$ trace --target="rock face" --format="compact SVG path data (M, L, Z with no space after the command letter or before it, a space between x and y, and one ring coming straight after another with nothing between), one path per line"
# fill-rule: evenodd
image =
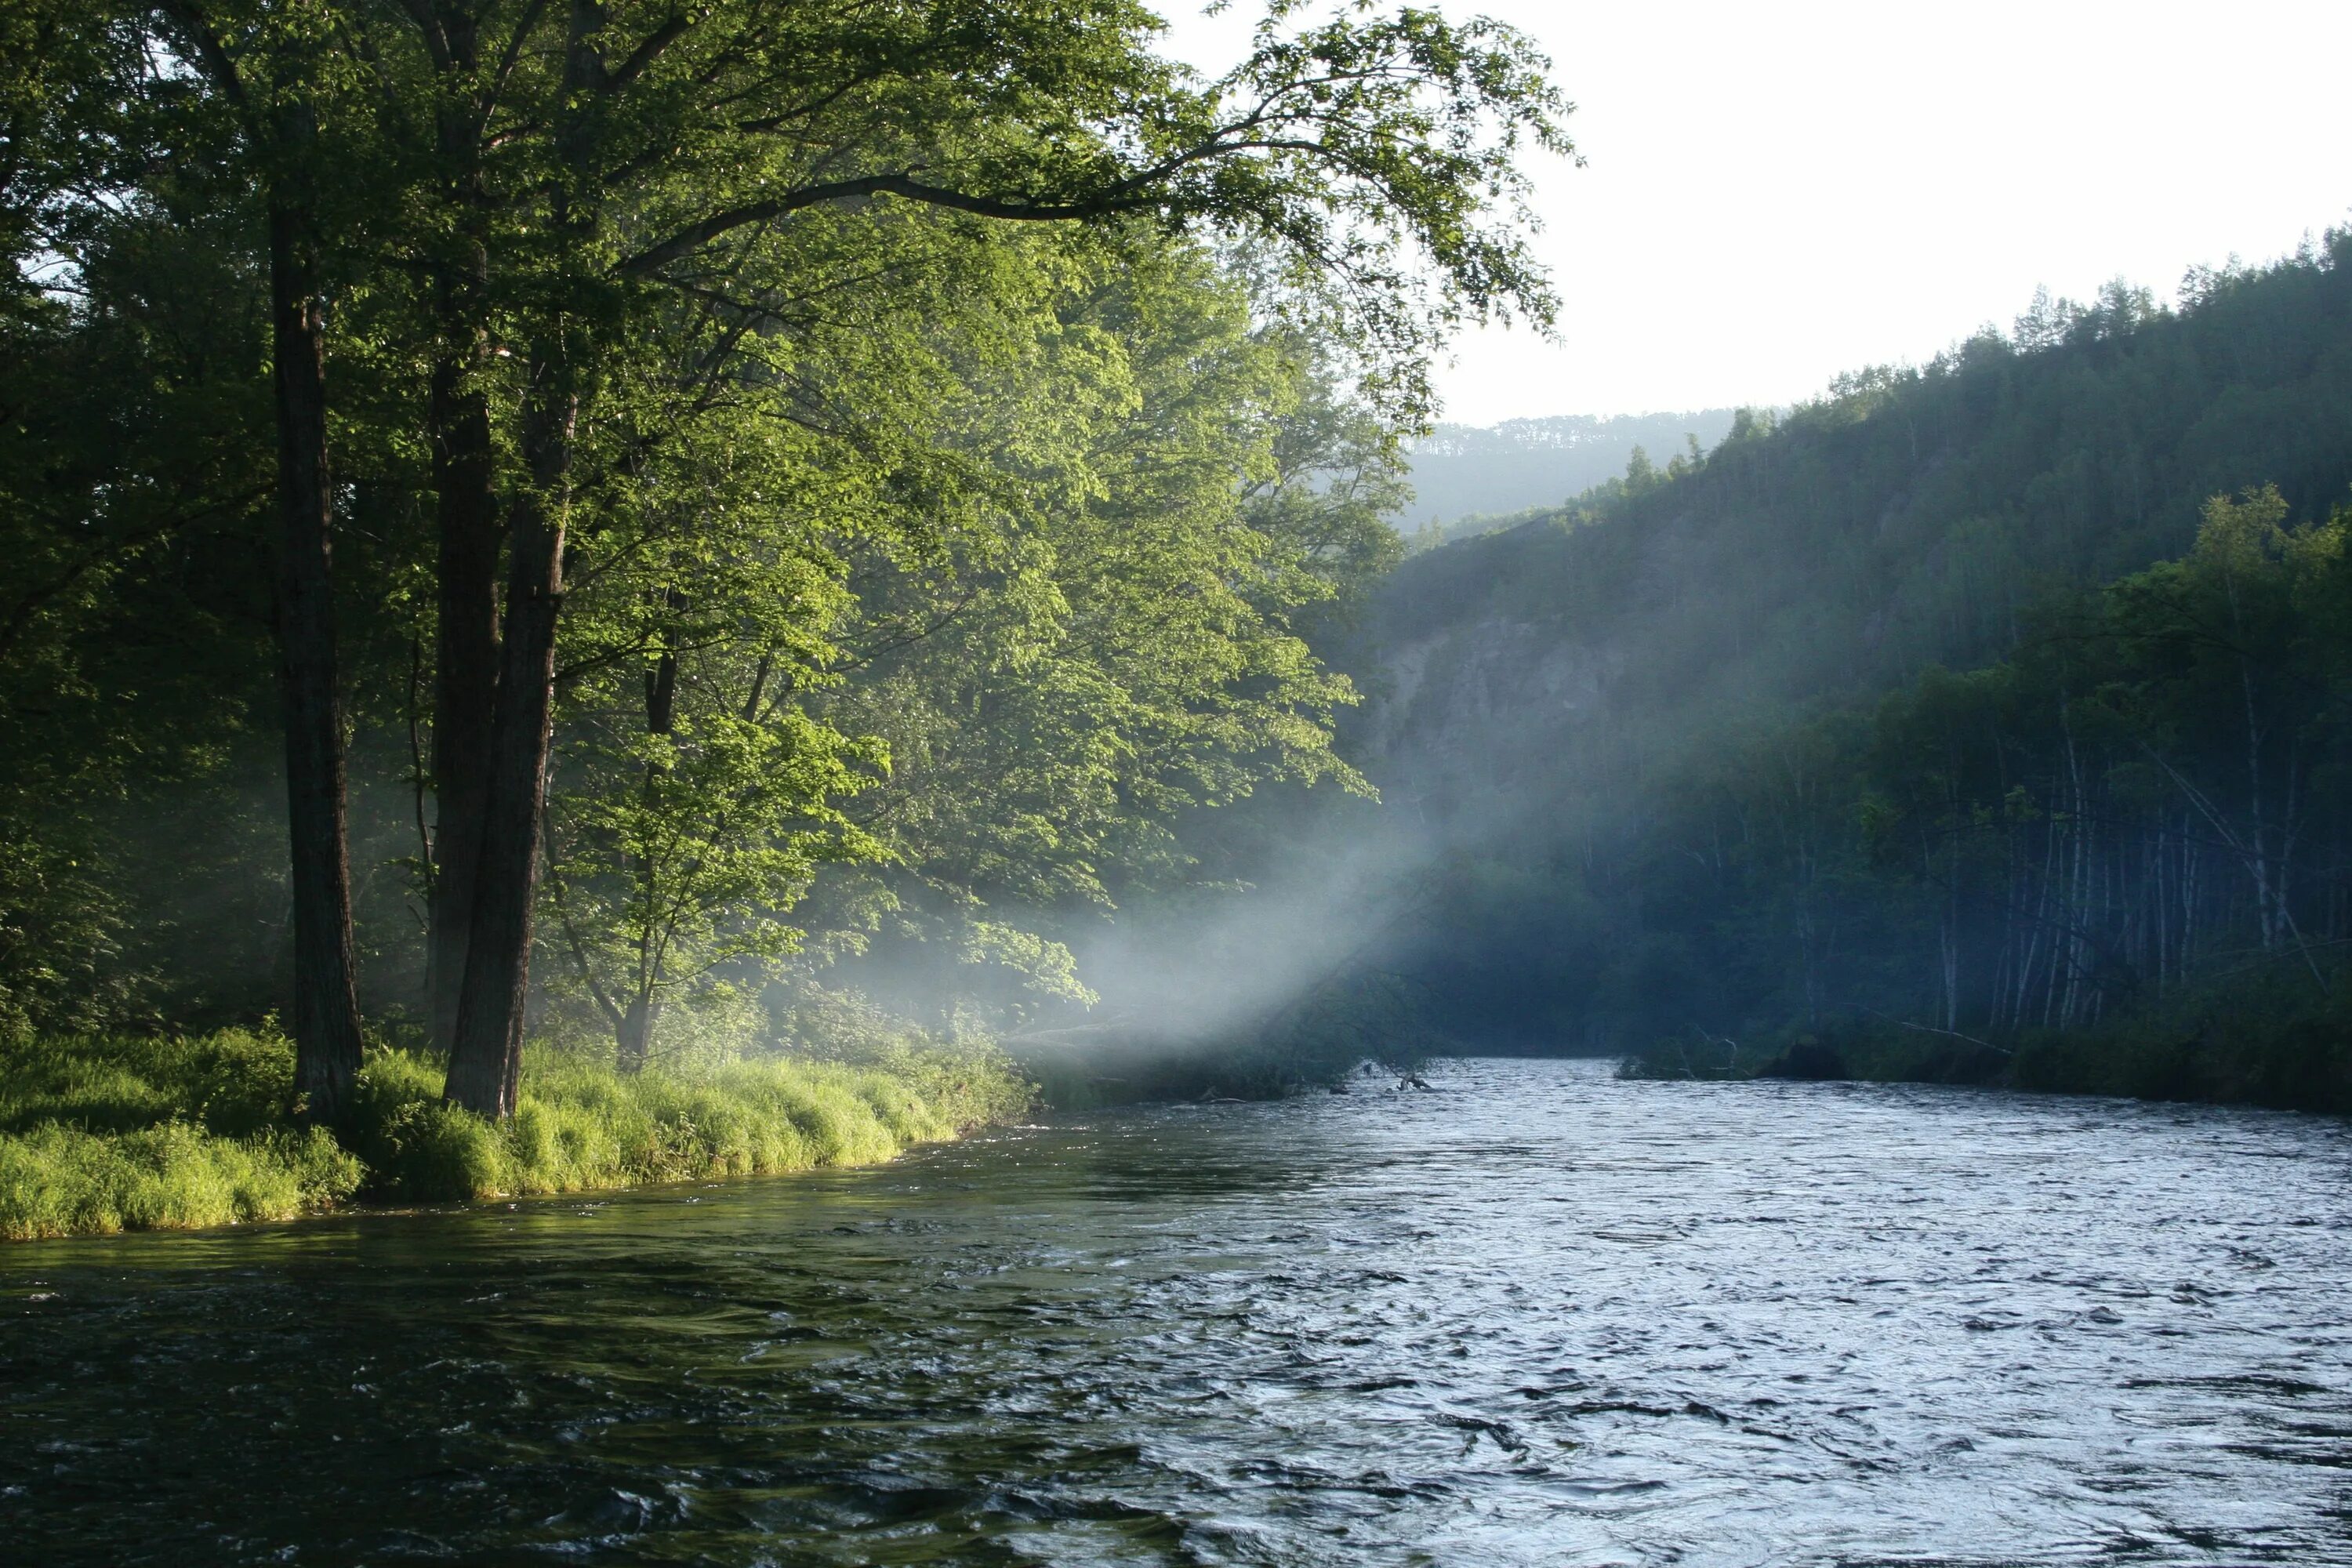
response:
M1370 772L1392 804L1413 812L1428 828L1515 808L1526 795L1546 793L1555 782L1564 754L1606 721L1608 689L1617 659L1611 650L1581 645L1559 626L1490 616L1384 650L1368 683L1373 688L1356 736Z
M1616 801L1689 730L1688 710L1753 686L1759 672L1736 658L1748 617L1724 615L1689 585L1708 581L1726 545L1697 516L1679 514L1589 531L1582 538L1558 518L1544 518L1408 562L1391 584L1347 661L1368 699L1347 723L1346 742L1392 805L1411 815L1421 828L1454 839L1480 840L1534 814L1594 819L1600 802Z

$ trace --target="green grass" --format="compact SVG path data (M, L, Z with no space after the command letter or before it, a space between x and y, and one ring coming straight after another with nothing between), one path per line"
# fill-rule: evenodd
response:
M954 1058L914 1053L883 1065L852 1065L789 1058L747 1060L692 1072L620 1076L600 1064L543 1051L527 1058L520 1107L511 1121L498 1126L442 1103L438 1066L416 1056L384 1051L373 1056L363 1075L351 1137L383 1195L428 1199L571 1192L723 1175L767 1173L886 1162L914 1143L947 1139L968 1128L1015 1115L1027 1104L1027 1087L1003 1063L982 1057Z
M323 1131L268 1132L244 1139L222 1138L187 1121L176 1120L129 1132L97 1133L53 1121L0 1138L0 1238L32 1239L145 1228L185 1228L285 1218L323 1208L351 1195L362 1182L361 1163Z
M196 1227L293 1216L346 1200L362 1186L362 1164L323 1131L295 1129L281 1113L292 1082L292 1050L274 1036L234 1030L194 1038L34 1037L0 1043L0 1237L21 1239L159 1227Z
M1004 1059L986 1051L883 1050L854 1063L780 1056L625 1078L595 1062L539 1049L527 1056L520 1111L500 1125L443 1104L439 1064L415 1052L372 1050L341 1140L285 1118L292 1080L292 1047L274 1033L232 1030L194 1037L79 1037L0 1041L0 1237L17 1239L294 1217L358 1197L430 1201L575 1191L884 1162L908 1147L1021 1113L1031 1089Z

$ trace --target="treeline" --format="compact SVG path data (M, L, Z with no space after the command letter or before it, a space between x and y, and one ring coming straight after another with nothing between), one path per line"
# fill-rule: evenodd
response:
M2288 530L2284 500L2268 489L2211 501L2191 553L2027 615L2012 658L1964 674L1933 669L1867 713L1837 712L1746 738L1663 800L1642 867L1652 916L1708 974L1672 974L1681 1028L1652 1013L1671 1047L1649 1052L1652 1068L1737 1068L1745 1035L1749 1069L1993 1078L2068 1088L2352 1109L2352 1012L2342 1005L2352 914L2352 511Z
M1382 694L1364 721L1368 770L1434 845L1418 892L1431 911L1382 961L1418 987L1426 1018L1484 1047L1646 1050L1658 1071L1869 1071L2352 1106L2343 999L2352 858L2346 815L2352 611L2342 506L2352 480L2352 235L2278 264L2191 277L2177 310L2117 285L2089 307L2042 299L2009 335L1982 335L1920 370L1864 374L1777 422L1746 417L1720 447L1633 468L1561 514L1415 558L1388 585L1359 668Z
M2119 1007L2189 986L2222 965L2283 964L2326 996L2349 924L2352 736L2352 511L2289 530L2284 498L2271 488L2210 501L2192 552L2035 616L2011 659L1967 675L1930 674L1885 702L1871 729L1856 822L1874 870L1933 892L1942 1023L2001 1030L2095 1024Z
M351 1102L365 1040L396 1036L446 1060L452 1103L497 1117L515 1109L525 1037L571 1041L631 1069L708 1038L766 1042L822 1026L821 989L848 974L947 1031L1085 994L1062 934L1132 893L1185 874L1171 825L1270 777L1354 782L1331 748L1332 716L1354 693L1305 640L1312 617L1392 560L1399 442L1423 416L1427 344L1464 312L1551 308L1517 227L1517 148L1566 145L1541 59L1508 30L1411 11L1291 27L1279 6L1232 74L1206 81L1154 53L1155 17L1120 0L883 5L281 1L31 4L0 23L0 552L10 563L0 607L0 1030L181 1029L279 1015L294 1037L297 1101L330 1122Z

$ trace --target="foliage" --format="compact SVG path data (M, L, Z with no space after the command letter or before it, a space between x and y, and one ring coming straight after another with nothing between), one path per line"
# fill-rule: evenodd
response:
M1525 248L1520 150L1568 147L1540 58L1509 29L1412 10L1311 21L1277 5L1231 76L1208 82L1153 54L1154 17L1123 0L930 5L649 5L37 4L10 15L0 75L9 140L0 542L23 576L0 607L0 688L12 731L0 795L0 1024L24 1030L256 1018L284 1004L290 963L277 799L268 237L287 216L325 310L330 463L362 996L377 1019L431 1016L424 920L448 855L444 658L456 408L480 411L481 606L497 568L547 548L560 590L537 1016L570 1041L592 1016L631 1067L835 960L929 946L919 1010L980 1003L1014 1018L1087 999L1067 937L1124 901L1190 874L1177 824L1277 778L1361 784L1330 747L1335 715L1356 695L1314 647L1393 558L1401 437L1425 412L1424 350L1458 320L1552 306Z
M667 996L770 976L815 921L822 959L887 935L936 940L951 969L996 972L1033 996L1083 999L1065 947L1036 929L1060 904L1109 905L1118 876L1147 876L1171 864L1168 824L1186 808L1231 800L1265 776L1353 779L1329 751L1330 714L1353 693L1321 666L1303 637L1305 620L1371 581L1393 556L1394 447L1387 428L1342 395L1303 340L1252 327L1245 300L1200 252L1137 243L1113 274L1094 264L1058 267L1025 303L1006 296L931 348L945 358L893 404L901 458L925 453L940 492L862 521L816 465L837 455L823 443L795 456L790 422L748 421L674 486L697 494L690 528L646 521L609 571L583 569L555 810L554 910L577 981L620 1034ZM829 499L822 511L751 499L800 492ZM930 446L908 444L921 408Z
M226 246L232 215L200 209L204 183L195 175L122 211L83 207L39 231L42 242L69 246L79 261L72 293L26 288L0 323L0 548L12 565L0 596L0 709L8 734L0 773L0 1027L67 1029L121 1020L141 1011L155 922L133 917L162 903L145 831L163 802L223 773L229 749L251 729L254 702L268 690L266 641L256 634L268 593L249 563L269 444L256 365L258 326L248 260Z
M844 634L849 666L821 708L836 727L878 737L891 767L850 809L887 847L886 869L835 882L830 925L903 988L928 973L929 995L974 994L1021 1014L1087 998L1061 937L1188 869L1174 828L1189 813L1230 805L1269 779L1362 785L1329 747L1332 716L1356 695L1312 650L1316 621L1363 590L1394 557L1394 537L1382 517L1396 495L1394 447L1385 428L1341 395L1307 342L1251 328L1244 299L1192 254L1151 256L1069 301L1062 335L1083 346L1094 380L1055 412L1022 406L1015 385L989 389L1005 438L1066 431L1064 466L992 528L952 539L944 570L868 553L855 569L858 614Z

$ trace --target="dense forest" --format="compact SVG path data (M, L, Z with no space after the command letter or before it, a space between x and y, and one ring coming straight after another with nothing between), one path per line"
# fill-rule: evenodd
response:
M1411 558L1385 583L1349 660L1376 697L1349 739L1398 817L1402 922L1365 966L1396 980L1429 1028L1485 1048L1637 1050L1659 1071L1876 1071L2352 1106L2344 995L2352 918L2352 233L2273 265L2192 273L2175 309L2118 283L2088 305L2041 297L2008 333L1988 330L1923 366L1865 371L1778 419L1746 415L1718 446L1649 459L1562 510Z
M1412 10L1309 23L1275 6L1233 71L1213 80L1157 54L1159 18L1125 0L906 5L507 3L34 2L0 23L0 550L11 564L0 606L0 1033L19 1055L0 1133L197 1115L186 1084L269 1051L149 1058L126 1040L282 1027L296 1122L351 1131L392 1097L504 1123L524 1108L526 1043L616 1072L864 1037L933 1043L992 1036L1088 994L1057 931L1192 874L1173 826L1276 777L1362 790L1331 738L1352 689L1307 643L1308 625L1393 561L1402 442L1426 422L1428 350L1458 321L1553 310L1527 247L1521 149L1569 150L1544 60L1510 29ZM173 1079L95 1110L77 1100L103 1062Z

